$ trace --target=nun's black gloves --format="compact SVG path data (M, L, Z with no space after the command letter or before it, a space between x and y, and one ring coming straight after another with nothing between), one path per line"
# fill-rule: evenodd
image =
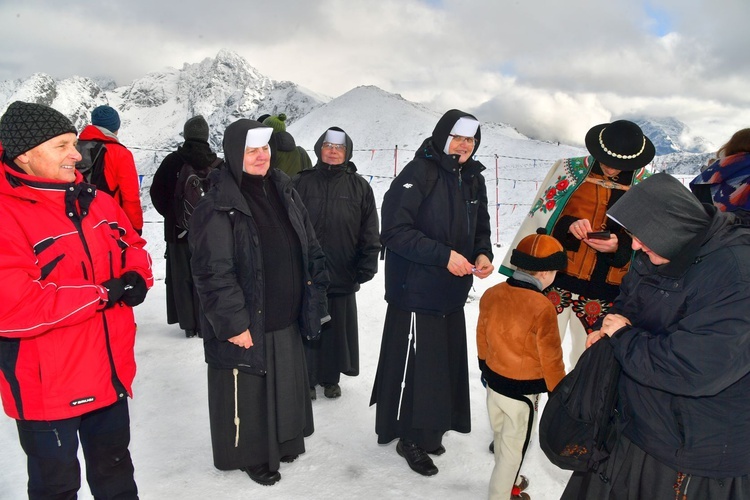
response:
M147 288L145 280L136 271L130 271L123 274L121 278L113 278L101 284L108 290L108 296L106 308L112 307L116 302L121 301L126 305L132 307L136 306L143 302L147 293Z
M141 275L134 271L130 271L123 274L121 278L125 285L121 299L127 306L134 307L142 303L145 299L148 290L145 280Z

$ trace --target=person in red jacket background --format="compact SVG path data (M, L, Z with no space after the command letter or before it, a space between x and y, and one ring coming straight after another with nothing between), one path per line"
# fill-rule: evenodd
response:
M79 438L87 465L86 476L94 498L137 499L134 470L128 448L130 437L127 397L131 395L135 370L134 347L136 327L132 308L142 302L153 283L151 258L144 248L145 242L134 230L125 213L111 197L86 184L74 165L82 158L76 149L76 130L68 118L48 106L17 101L10 105L0 120L0 220L4 221L0 237L0 394L6 414L17 421L19 441L27 457L29 498L74 498L80 486L80 468L77 457Z
M94 140L104 142L106 147L106 152L104 156L104 172L106 181L113 196L125 212L134 229L141 235L143 226L143 213L140 198L140 185L133 155L126 147L119 142L118 133L121 123L119 113L113 108L107 105L97 106L92 112L91 117L92 124L87 126L81 131L80 140Z

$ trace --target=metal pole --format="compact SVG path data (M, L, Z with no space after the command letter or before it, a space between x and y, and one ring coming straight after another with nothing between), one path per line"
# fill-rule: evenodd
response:
M398 145L395 145L394 158L394 179L397 175L398 153Z
M499 189L499 156L495 153L495 161L496 177L495 181L496 193L496 244L499 246L500 218L500 212Z

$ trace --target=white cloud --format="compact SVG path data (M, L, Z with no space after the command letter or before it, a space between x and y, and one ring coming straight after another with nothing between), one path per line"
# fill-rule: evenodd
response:
M240 54L263 73L275 79L291 80L320 93L336 96L358 85L374 85L443 110L452 107L477 110L486 120L506 122L535 137L579 143L588 126L628 113L676 117L717 145L726 140L733 131L750 124L750 57L747 50L746 20L750 17L750 3L745 0L650 0L644 5L628 0L611 0L606 2L541 0L490 2L485 0L403 1L325 0L318 1L234 2L230 0L163 2L132 0L128 2L90 2L13 1L0 4L4 40L18 40L13 49L0 52L0 80L29 77L35 71L58 77L111 75L122 85L149 72L198 62L225 47Z

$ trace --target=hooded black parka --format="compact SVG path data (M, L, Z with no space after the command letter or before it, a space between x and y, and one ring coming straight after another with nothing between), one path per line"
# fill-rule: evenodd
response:
M460 165L457 156L445 154L443 150L453 126L462 117L475 118L470 114L457 110L449 110L438 122L431 136L425 140L415 155L394 180L384 197L382 208L381 242L386 249L385 276L386 299L388 303L405 310L434 315L450 314L463 308L472 284L472 275L457 277L447 270L451 250L455 250L472 263L482 253L492 261L491 231L485 182L481 173L485 168L480 162L470 158ZM481 142L481 129L477 128L473 155Z
M258 122L242 119L228 126L224 136L225 167L211 173L212 186L192 215L189 241L192 253L191 263L195 284L203 311L202 325L206 362L214 368L236 368L249 373L262 374L266 372L264 343L265 321L264 282L275 277L264 275L258 227L240 189L243 167L244 146L248 130L263 126ZM321 318L327 316L326 295L328 275L325 269L325 257L318 243L306 210L286 173L270 168L267 175L267 180L275 185L293 228L301 243L304 276L302 306L298 327L305 338L315 338L320 334ZM246 330L250 331L254 345L247 350L227 341Z
M324 250L331 283L328 289L328 294L348 294L358 291L361 283L369 281L377 271L377 261L380 248L378 219L375 199L372 189L366 180L358 174L355 164L351 161L353 145L350 137L346 135L346 157L341 165L329 165L319 160L313 169L302 171L293 180L295 187L304 201L314 224L316 235ZM326 135L326 130L315 144L316 155L321 159L321 147ZM337 131L345 132L336 126L330 128Z

